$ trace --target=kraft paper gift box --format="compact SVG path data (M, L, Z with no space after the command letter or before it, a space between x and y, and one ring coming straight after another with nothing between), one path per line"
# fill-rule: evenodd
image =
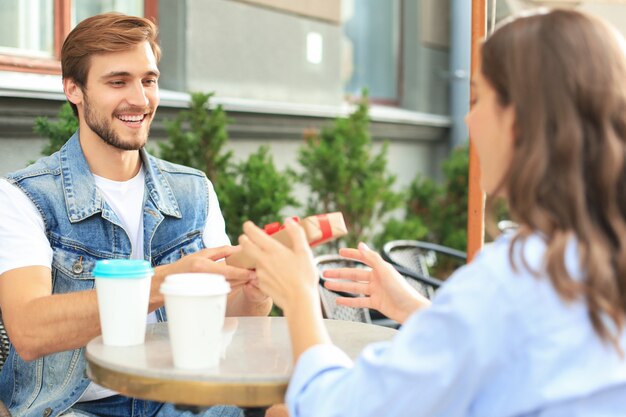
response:
M347 234L347 230L343 216L341 212L334 212L332 213L320 214L307 217L303 219L294 218L303 229L310 246L313 247L338 238ZM264 227L265 232L286 246L291 247L291 241L284 227L277 222L269 224ZM249 269L254 269L256 265L252 259L243 251L240 251L224 259L228 265Z

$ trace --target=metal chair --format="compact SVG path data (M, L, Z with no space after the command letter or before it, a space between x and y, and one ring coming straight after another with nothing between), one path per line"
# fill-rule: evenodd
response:
M2 313L0 309L0 372L8 357L10 345L9 339L2 319ZM11 417L11 414L5 405L1 400L0 402L0 417Z
M9 338L4 325L2 317L2 312L0 309L0 372L2 368L9 355L10 343ZM1 412L0 416L2 416Z
M355 308L337 305L336 300L339 296L354 297L356 295L347 293L331 291L324 287L323 282L335 280L334 279L324 278L322 272L328 269L343 268L368 268L367 265L357 261L342 257L338 255L321 255L314 259L319 275L319 290L323 313L325 318L370 323L372 322L370 315L369 310L364 308Z
M405 277L412 286L428 298L432 298L444 279L454 270L466 262L466 253L455 249L436 244L413 240L395 240L386 243L381 252L383 259L390 263Z

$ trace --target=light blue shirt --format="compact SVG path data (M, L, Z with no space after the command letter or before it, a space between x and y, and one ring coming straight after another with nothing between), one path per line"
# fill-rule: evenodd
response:
M529 238L523 248L515 252L515 270L509 260L510 236L504 236L484 249L472 263L458 270L439 291L431 307L412 314L392 341L368 346L355 363L333 345L317 345L307 350L298 361L286 395L291 417L370 416L450 417L455 416L498 417L518 416L531 417L592 417L626 416L626 362L610 344L602 342L593 330L585 303L581 301L566 303L557 295L544 272L535 277L519 259L522 251L531 270L540 271L545 251L545 243L537 235ZM566 251L566 266L573 277L580 279L575 243L571 242ZM626 335L621 334L621 347L626 353Z

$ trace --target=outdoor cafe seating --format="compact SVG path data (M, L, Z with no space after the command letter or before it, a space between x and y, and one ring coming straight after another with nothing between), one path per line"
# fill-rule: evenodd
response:
M354 297L354 294L332 291L324 287L324 282L331 280L323 276L323 271L336 268L368 268L366 265L358 261L342 257L338 255L321 255L313 259L319 273L319 289L323 315L326 318L338 320L344 320L368 323L372 322L369 309L363 308L354 308L338 305L335 300L340 296L350 297Z
M337 305L336 300L339 296L348 297L355 297L355 294L332 291L324 287L324 282L331 280L322 276L324 270L336 268L369 268L368 266L358 261L331 254L318 256L313 260L319 272L319 289L323 313L325 318L363 322L398 328L400 324L382 315L379 311L363 308L354 308ZM423 270L419 269L422 262L427 269L431 261L425 257L434 255L409 244L417 241L394 241L389 243L394 245L386 245L390 250L397 262L390 260L389 256L382 255L384 259L391 263L410 285L427 298L431 299L443 281L431 276L428 269ZM443 248L442 254L452 254L455 258L462 259L464 264L465 254L439 245L424 244L428 250ZM412 265L410 261L414 261L416 265Z
M415 240L393 240L383 245L381 256L401 273L413 287L428 298L431 299L444 280L455 270L466 263L467 253L438 244Z

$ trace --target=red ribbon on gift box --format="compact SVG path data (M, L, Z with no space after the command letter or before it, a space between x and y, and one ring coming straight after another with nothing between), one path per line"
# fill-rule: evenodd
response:
M285 227L284 223L282 226L280 222L274 222L264 226L264 230L268 235L272 235L285 228ZM295 216L291 217L291 219L297 223L301 222L300 221L299 217Z
M318 244L322 243L328 239L332 238L333 235L331 226L327 214L320 214L315 216L319 223L320 231L322 232L322 236L318 239L308 244L312 247Z

